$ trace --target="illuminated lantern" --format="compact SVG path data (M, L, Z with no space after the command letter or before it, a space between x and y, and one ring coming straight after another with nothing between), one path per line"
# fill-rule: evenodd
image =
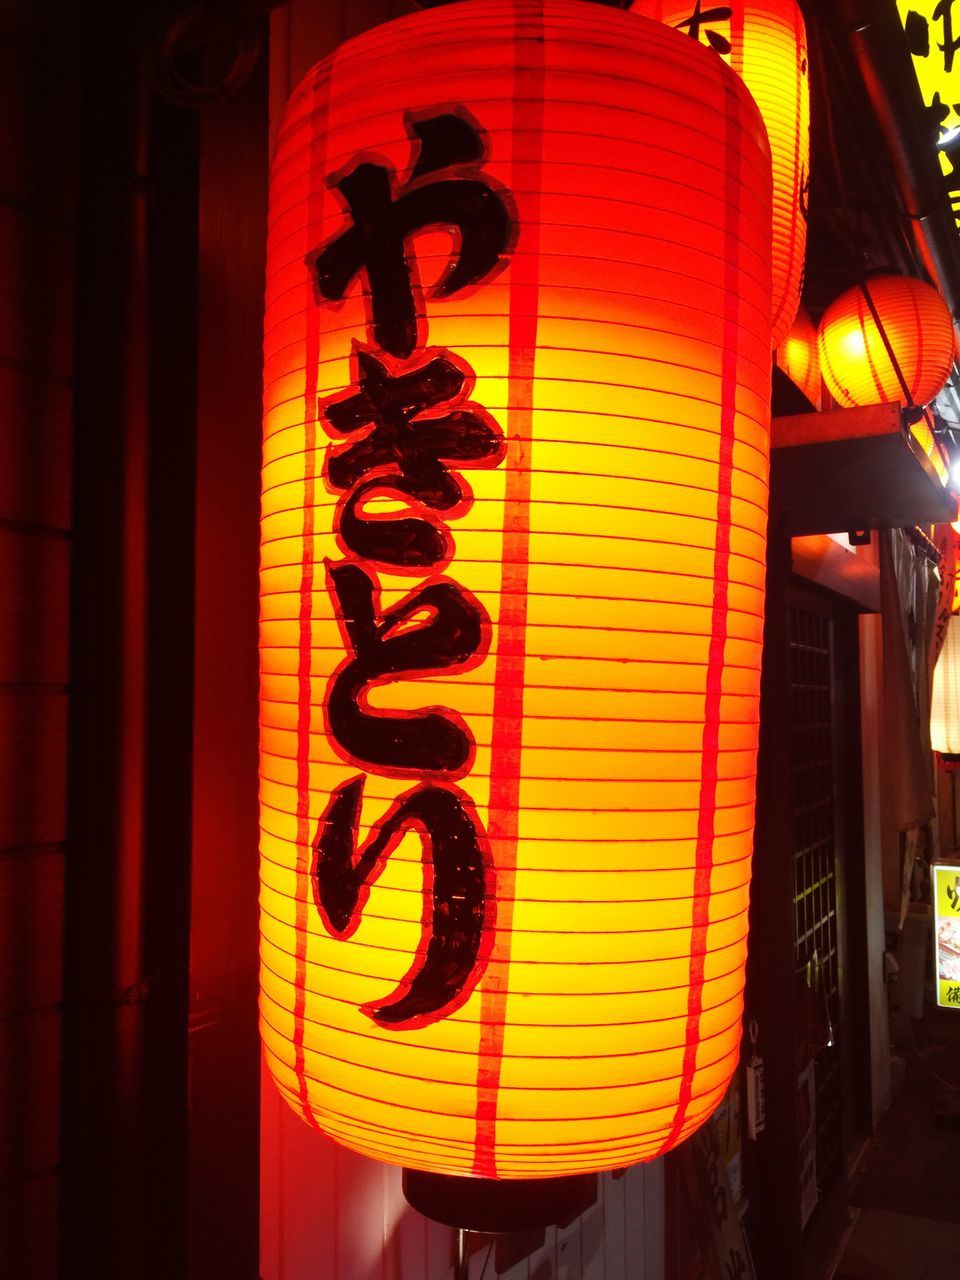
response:
M943 646L934 670L931 707L931 747L945 756L960 758L960 615L954 614L949 621Z
M954 357L954 330L949 310L937 290L922 281L902 276L875 276L845 292L828 307L821 319L818 334L821 368L827 387L841 408L908 400L891 358L893 353L913 405L927 405L945 385ZM881 323L883 334L874 317L874 310Z
M267 292L262 547L262 1026L268 1064L281 1093L306 1119L356 1151L421 1170L515 1180L611 1168L658 1156L699 1127L723 1095L739 1054L752 836L768 477L770 160L761 120L740 81L704 48L658 24L580 0L468 0L396 20L350 41L310 73L286 107L272 170Z
M742 78L758 106L768 132L773 166L773 345L778 348L789 331L799 306L805 257L809 168L809 65L804 20L796 0L736 0L729 5L702 7L691 0L635 0L633 11L661 21L713 48Z
M817 329L805 308L801 307L789 332L775 352L775 363L800 390L811 404L819 409L821 398L821 378Z

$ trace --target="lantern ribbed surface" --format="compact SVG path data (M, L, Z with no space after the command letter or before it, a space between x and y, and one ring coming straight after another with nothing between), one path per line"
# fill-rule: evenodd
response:
M887 348L889 343L913 403L922 406L932 401L946 383L954 357L955 339L950 312L938 291L924 282L903 276L875 276L843 293L823 312L818 331L821 370L828 388L840 407L864 406L886 402L908 402ZM886 344L877 324L867 296L867 290L887 338Z
M932 749L943 754L960 755L960 616L955 614L949 621L943 646L934 670L932 693L930 728Z
M791 328L775 352L775 363L788 376L815 408L819 408L821 401L821 377L817 328L806 309L801 306Z
M803 280L807 222L807 190L809 178L809 65L804 19L796 0L736 0L729 5L696 7L688 0L635 0L632 11L659 20L713 48L741 77L754 98L768 132L773 168L773 346L778 347L787 335L798 309Z
M284 1098L309 1121L351 1148L388 1162L445 1173L519 1179L615 1168L660 1155L699 1127L722 1097L739 1055L754 805L768 476L771 175L763 124L739 79L707 50L661 25L592 3L470 0L392 21L349 42L310 73L286 107L271 176L265 357L262 556L262 1031L269 1068ZM384 453L361 521L344 441L359 441L384 389L423 387L430 360L434 382L463 383L446 431L467 420L489 447L483 462L447 464L460 480L460 504L430 512ZM393 296L364 269L336 284L336 266L361 243L342 192L371 191L386 172L407 229L435 210L487 209L485 250L474 222L405 231L409 278L392 275ZM423 569L358 555L359 540L430 532L449 537L442 559ZM459 660L414 661L457 601ZM446 275L459 254L477 264L492 244L499 261L466 288ZM403 669L353 681L360 654L378 656L391 642ZM387 304L411 287L418 302L415 340ZM423 442L445 410L432 403L411 430ZM395 238L375 270L396 266ZM423 766L436 733L437 764Z

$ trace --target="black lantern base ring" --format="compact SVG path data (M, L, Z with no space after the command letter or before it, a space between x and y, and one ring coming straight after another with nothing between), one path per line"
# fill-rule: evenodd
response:
M526 1231L571 1221L597 1200L597 1179L594 1173L553 1178L505 1180L453 1176L403 1169L403 1192L409 1204L424 1216L448 1226L489 1234Z

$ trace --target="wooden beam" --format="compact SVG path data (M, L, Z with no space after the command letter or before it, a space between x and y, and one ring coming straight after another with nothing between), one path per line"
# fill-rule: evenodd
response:
M771 515L778 533L793 535L818 534L881 527L907 527L956 520L956 501L943 485L933 465L912 433L903 426L900 406L891 404L775 418L772 425Z

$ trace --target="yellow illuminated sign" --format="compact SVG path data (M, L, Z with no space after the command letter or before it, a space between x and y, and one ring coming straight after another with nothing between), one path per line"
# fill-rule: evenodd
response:
M960 226L960 5L954 0L898 0L898 7L924 102L931 120L931 143L935 132L939 130L938 153L942 172L946 176L951 206ZM951 145L951 136L956 133L955 145Z
M935 950L938 1005L960 1008L960 865L934 865L935 925Z

